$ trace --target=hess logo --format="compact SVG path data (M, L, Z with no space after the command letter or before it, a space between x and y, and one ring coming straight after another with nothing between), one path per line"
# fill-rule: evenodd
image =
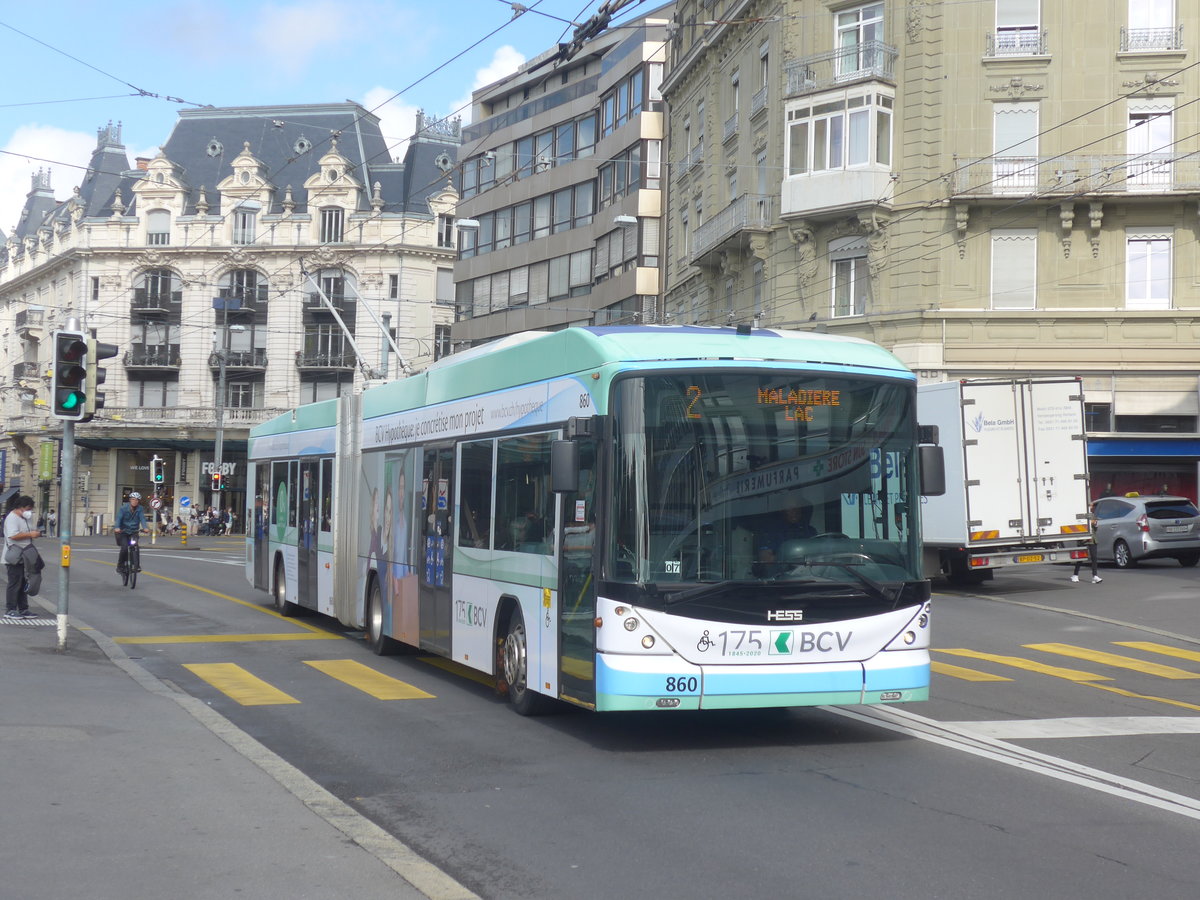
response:
M767 620L771 622L798 622L803 621L803 610L769 610L767 613Z

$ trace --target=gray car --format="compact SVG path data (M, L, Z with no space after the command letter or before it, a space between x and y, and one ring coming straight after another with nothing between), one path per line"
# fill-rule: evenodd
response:
M1120 569L1134 566L1140 560L1154 558L1175 558L1182 566L1195 566L1200 560L1200 510L1190 499L1174 496L1134 496L1108 497L1095 501L1097 556L1098 560L1113 561Z

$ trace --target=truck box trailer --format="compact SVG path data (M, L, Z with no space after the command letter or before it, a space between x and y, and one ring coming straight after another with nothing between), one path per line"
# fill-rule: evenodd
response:
M1083 393L1080 379L1031 378L1027 379L974 379L918 386L918 418L922 426L934 426L945 457L946 493L923 498L921 522L927 576L943 575L960 584L990 579L997 568L1068 561L1086 556L1089 500Z

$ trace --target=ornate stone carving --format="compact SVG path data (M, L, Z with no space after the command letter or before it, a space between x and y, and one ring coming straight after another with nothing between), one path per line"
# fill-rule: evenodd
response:
M1060 226L1062 232L1061 239L1064 254L1064 258L1070 258L1071 246L1071 235L1075 213L1075 204L1072 202L1063 202L1060 206L1059 214Z
M924 27L924 0L909 0L906 11L906 30L908 43L917 43L923 35Z
M958 247L960 260L965 258L967 232L969 221L969 206L966 204L956 204L954 207L956 234L956 242Z
M1026 83L1022 76L1012 76L1007 83L989 86L989 92L1006 93L1011 98L1023 97L1028 93L1034 93L1043 91L1045 85L1038 83Z
M1165 87L1178 87L1181 82L1159 77L1157 72L1146 72L1141 80L1127 81L1122 83L1122 87L1132 89L1133 93L1138 93L1148 95L1155 95Z
M1089 239L1094 259L1099 257L1101 228L1103 217L1103 206L1102 202L1091 202L1089 205Z
M817 274L818 266L815 243L815 231L806 221L788 223L788 231L791 239L796 246L797 258L796 276L798 284L803 288L810 284Z

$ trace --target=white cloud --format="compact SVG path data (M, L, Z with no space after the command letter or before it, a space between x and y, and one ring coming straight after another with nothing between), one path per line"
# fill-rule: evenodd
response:
M31 187L31 176L41 169L49 168L51 172L51 185L57 199L63 200L69 197L74 187L82 182L85 170L96 144L96 135L71 131L51 126L30 124L19 126L3 149L8 152L0 155L0 228L7 234L12 234Z
M526 61L526 57L512 45L503 45L496 50L490 63L476 71L471 90L477 90L515 72ZM453 102L450 112L453 116L461 116L465 125L471 121L471 96L468 94Z
M268 4L259 11L254 38L262 54L268 58L265 64L275 66L285 74L294 75L301 73L317 60L316 52L319 48L326 53L324 57L327 63L333 58L327 53L345 39L354 35L349 26L349 18L343 4L329 0L307 0L284 5Z
M407 147L408 139L414 134L416 114L419 108L403 102L403 97L392 98L396 91L380 86L376 86L367 91L360 101L363 106L380 118L380 127L383 135L389 146L389 162L393 159L402 159Z

